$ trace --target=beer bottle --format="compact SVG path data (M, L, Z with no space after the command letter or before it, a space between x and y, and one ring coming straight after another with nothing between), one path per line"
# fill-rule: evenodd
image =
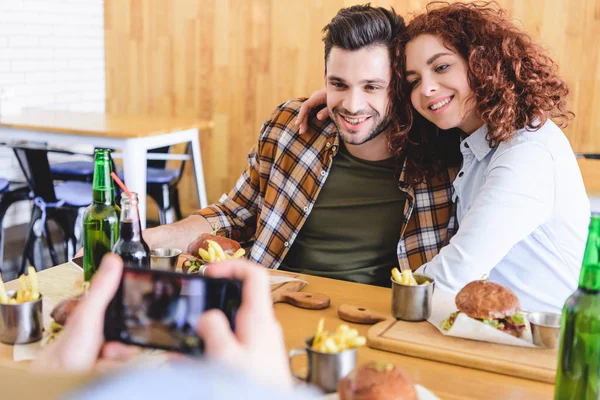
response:
M121 210L119 238L112 251L121 256L125 267L150 269L150 252L149 247L143 239L141 233L141 225L138 208L138 196L136 192L131 192L129 197L126 193L122 193L121 200Z
M575 399L580 400L596 400L600 398L600 255L600 214L592 216L579 281L578 289L568 299L563 309L561 335L555 391L555 400Z
M100 264L102 257L112 249L118 238L118 223L120 210L115 204L114 186L110 175L112 168L110 154L108 149L95 149L95 165L93 177L93 202L85 211L83 217L84 281L90 281Z

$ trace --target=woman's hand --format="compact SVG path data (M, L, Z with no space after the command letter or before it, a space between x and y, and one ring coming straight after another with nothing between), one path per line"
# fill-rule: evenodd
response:
M317 91L313 92L309 99L304 102L301 107L295 125L300 128L298 133L302 134L306 132L308 128L308 115L311 110L319 105L326 104L327 98L326 89L324 88ZM328 110L326 107L321 110L316 115L317 119L322 121L328 119Z

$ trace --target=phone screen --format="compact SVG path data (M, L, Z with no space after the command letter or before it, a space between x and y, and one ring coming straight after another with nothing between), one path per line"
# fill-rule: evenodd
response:
M220 309L225 313L233 331L236 313L241 303L241 281L229 279L217 279L164 271L125 268L120 286L105 315L105 340L115 340L130 344L175 351L191 354L200 354L203 350L202 342L195 332L203 312L210 309Z

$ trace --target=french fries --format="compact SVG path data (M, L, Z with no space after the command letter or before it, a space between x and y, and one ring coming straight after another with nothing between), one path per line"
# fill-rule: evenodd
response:
M7 304L18 304L37 300L40 296L37 274L34 267L30 266L28 269L28 276L22 274L18 279L20 287L17 291L15 296L11 298L8 297L1 275L0 276L0 303Z
M343 324L338 327L335 332L324 331L324 319L322 318L319 322L316 333L313 339L312 348L313 350L324 353L338 353L348 349L356 348L366 344L366 338L358 335L358 331L349 327L348 325Z
M419 285L416 281L411 271L409 270L404 270L401 274L398 268L392 268L392 277L395 282L404 285L413 286L417 286ZM430 283L427 279L420 285L424 285Z
M223 261L231 259L237 259L242 257L245 255L245 251L242 247L232 255L225 253L222 248L217 242L208 239L208 251L203 249L199 249L199 254L202 259L206 262L216 262Z
M222 248L217 242L208 239L208 250L202 249L203 248L198 249L198 253L204 263L209 263L242 258L245 254L245 250L242 248L238 249L235 253L231 255L225 252ZM185 261L189 267L187 271L188 274L197 273L201 268L203 264L196 261Z

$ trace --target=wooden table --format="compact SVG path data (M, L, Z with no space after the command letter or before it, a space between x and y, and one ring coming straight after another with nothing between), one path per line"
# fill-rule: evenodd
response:
M59 141L74 144L90 144L97 147L120 148L123 153L123 170L127 186L132 191L138 192L140 217L144 229L146 220L146 152L150 149L190 142L192 149L192 160L197 189L198 201L201 208L208 206L202 163L198 131L213 127L212 121L148 116L130 116L63 111L37 110L25 110L19 114L0 116L0 141L22 140L48 142L52 144Z
M552 398L554 385L517 378L421 359L390 353L364 347L358 350L358 364L373 360L394 363L409 373L413 380L429 389L442 399L497 399L501 400L514 399L531 400ZM389 289L310 276L305 276L308 283L304 291L328 294L331 298L331 307L325 310L317 311L301 309L285 304L275 304L276 314L283 328L287 349L302 347L303 339L313 333L321 316L326 318L326 328L333 329L343 322L337 318L337 308L342 304L351 304L360 305L375 311L389 313L391 294ZM81 270L72 264L63 264L39 273L41 291L47 296L54 299L68 298L76 289L75 283L81 279ZM26 368L26 365L12 362L12 346L0 345L0 366L3 370L0 376L10 377L10 382L18 382L20 376L13 370ZM67 380L55 377L46 384L51 385L61 384L61 390L81 383L79 379ZM293 367L296 372L304 374L305 366L304 361L298 360ZM350 324L365 336L369 326ZM8 289L18 288L18 282L13 281L7 284ZM10 371L7 376L4 371ZM43 387L41 383L37 387Z

